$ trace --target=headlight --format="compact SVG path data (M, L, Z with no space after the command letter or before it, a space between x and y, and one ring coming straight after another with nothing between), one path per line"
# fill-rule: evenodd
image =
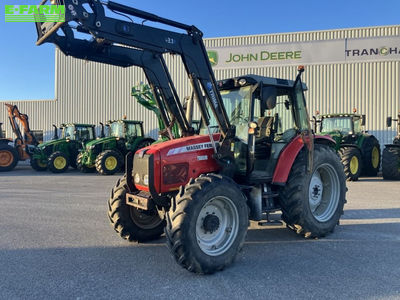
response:
M179 163L175 164L172 164L164 165L162 170L163 176L163 183L167 185L174 184L185 184L188 179L189 164L187 163Z
M147 174L143 176L143 180L144 184L148 186L149 182L149 178Z
M134 177L134 181L137 185L140 181L140 176L137 172Z

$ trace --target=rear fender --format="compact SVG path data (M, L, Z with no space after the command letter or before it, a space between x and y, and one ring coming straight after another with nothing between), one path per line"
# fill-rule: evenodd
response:
M286 182L290 173L293 164L299 153L304 146L302 138L298 136L289 143L282 151L280 155L273 175L272 184L279 185L284 185ZM336 144L334 140L328 136L314 136L314 144L323 144L328 145L332 147Z

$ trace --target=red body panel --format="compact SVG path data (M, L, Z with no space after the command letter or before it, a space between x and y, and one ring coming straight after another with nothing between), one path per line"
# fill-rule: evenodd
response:
M279 159L274 172L272 182L274 184L284 184L287 180L293 164L299 152L303 148L304 144L301 137L296 137L285 147L280 155ZM329 142L336 143L333 139L328 136L318 136L320 135L314 137L314 142L318 144L318 140L325 140Z
M159 194L179 189L179 187L186 184L190 178L197 178L200 174L219 171L219 167L216 161L213 157L214 152L208 135L198 135L196 136L186 137L152 145L147 147L146 155L153 154L154 158L154 185L155 191ZM172 164L182 164L187 163L189 167L187 179L184 183L172 184L163 184L164 180L162 172L164 166ZM149 191L149 188L144 186L136 185L139 190ZM215 141L219 141L220 135L215 133L213 136ZM140 149L137 153L144 150Z

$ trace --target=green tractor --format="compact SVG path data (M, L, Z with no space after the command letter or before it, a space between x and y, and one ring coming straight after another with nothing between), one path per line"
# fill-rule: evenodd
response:
M360 175L369 176L376 176L379 170L380 164L380 145L376 137L367 133L363 128L365 124L365 115L351 114L327 114L319 116L319 119L314 117L315 131L321 134L331 136L336 142L336 150L339 154L344 167L344 170L348 181L357 181Z
M101 138L87 143L85 149L80 152L77 157L76 162L78 169L86 173L96 171L103 175L111 175L121 170L121 169L124 164L124 158L127 153L131 151L135 152L137 150L151 144L155 141L151 138L144 136L143 123L142 121L137 121L127 120L123 120L109 121L108 124L110 133L108 137Z
M390 117L387 118L387 127L391 127L393 121L397 121L397 134L394 139L392 144L385 145L382 156L382 174L384 179L391 180L400 180L400 112L397 119L393 119Z
M34 148L31 154L31 158L30 163L33 169L37 171L43 171L48 169L54 173L61 173L66 171L69 166L76 168L76 159L79 152L84 146L85 143L95 139L95 125L89 124L67 123L69 124L62 124L60 128L62 129L62 135L59 139L57 133L58 129L54 124L54 135L52 140L43 143Z

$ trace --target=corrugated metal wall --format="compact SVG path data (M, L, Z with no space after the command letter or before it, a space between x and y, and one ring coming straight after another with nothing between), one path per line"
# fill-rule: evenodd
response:
M146 133L156 138L157 132L157 124L154 114L140 107L130 95L131 86L146 80L141 70L134 67L125 69L66 57L56 50L56 100L36 101L24 101L12 102L19 106L21 112L29 114L32 129L44 129L46 139L52 136L51 123L59 124L63 122L78 122L93 123L120 118L125 114L130 119L144 120ZM306 93L311 115L316 109L322 113L351 112L354 107L367 115L367 128L383 143L391 142L395 131L385 128L385 118L390 115L395 116L399 110L399 61L373 62L330 64L321 64L306 66L306 71L303 78L309 89ZM388 36L398 36L400 32L400 25L389 26L307 32L275 34L206 39L205 43L207 47L215 47L323 40ZM293 79L297 72L295 66L271 66L271 67L216 70L215 75L219 79L252 73L261 75ZM183 98L192 92L179 57L175 56L166 58L179 94ZM6 109L0 104L0 120L6 121ZM7 135L11 136L10 126L6 125Z

